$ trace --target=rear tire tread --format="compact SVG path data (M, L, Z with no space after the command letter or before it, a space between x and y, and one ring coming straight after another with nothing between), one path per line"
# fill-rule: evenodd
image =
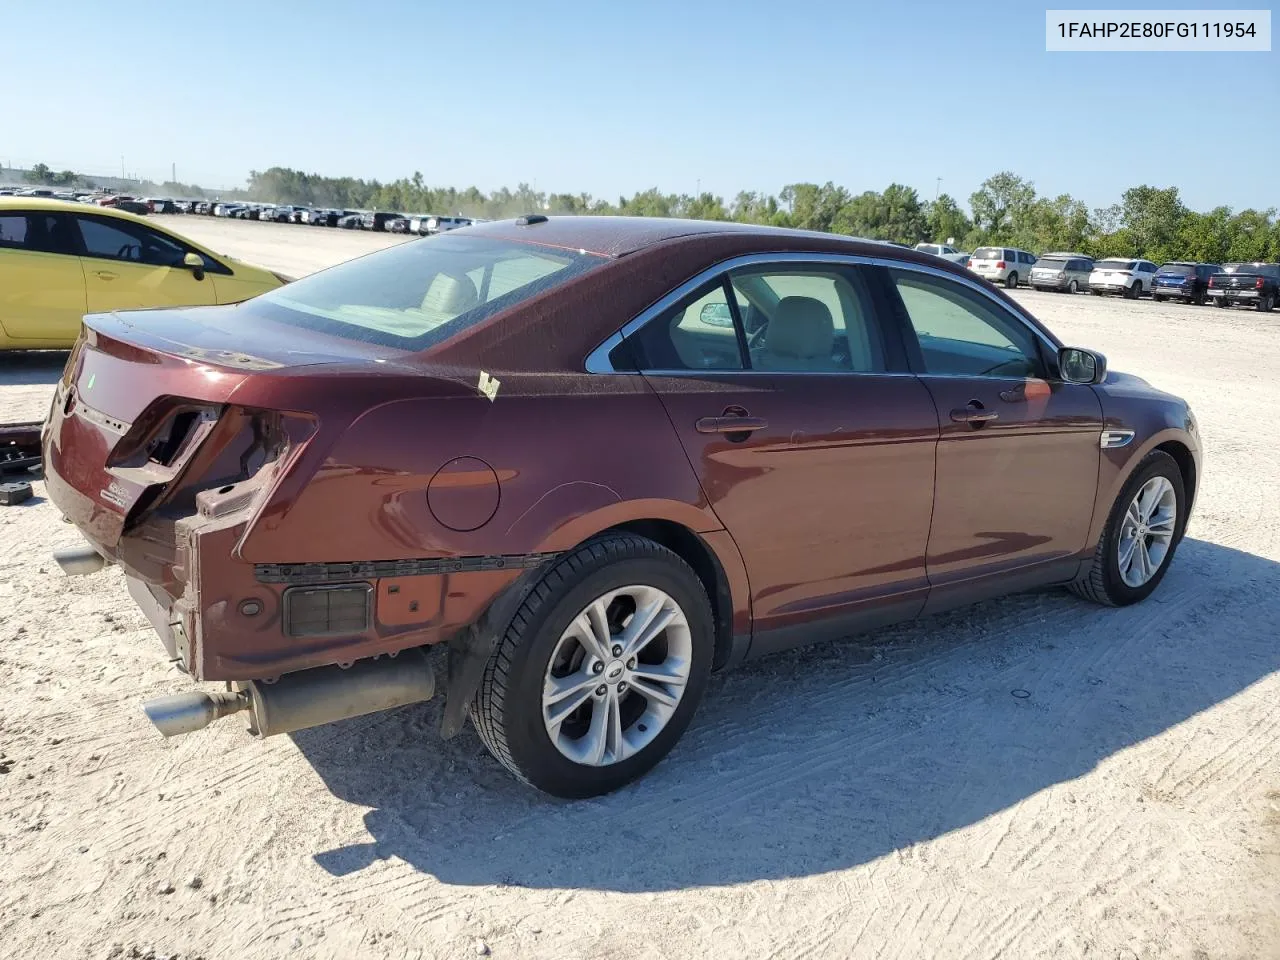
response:
M514 759L505 735L506 707L514 651L527 639L530 625L543 607L555 603L558 597L580 579L587 568L598 569L611 563L641 557L668 560L685 569L695 583L702 584L696 574L679 555L652 540L633 534L611 534L587 542L554 563L526 597L508 625L486 667L472 703L471 714L476 729L484 745L503 766L524 784L537 788L530 776Z

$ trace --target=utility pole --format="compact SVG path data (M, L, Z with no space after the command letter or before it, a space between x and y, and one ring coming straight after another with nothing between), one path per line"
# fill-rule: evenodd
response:
M171 183L176 183L176 162L171 164Z
M127 179L125 168L125 159L123 155L121 157L121 161L122 179Z
M937 176L936 180L935 191L935 203L938 199L940 194L940 185L942 178Z

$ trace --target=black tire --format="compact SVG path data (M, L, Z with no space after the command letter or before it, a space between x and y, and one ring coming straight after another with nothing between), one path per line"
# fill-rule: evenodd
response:
M1097 296L1101 296L1102 294L1100 290L1092 289L1092 287L1089 291L1091 295Z
M612 534L589 541L557 561L538 582L514 616L486 668L472 705L472 718L483 742L497 760L523 782L561 798L583 798L609 793L643 776L671 750L690 722L704 692L711 669L715 635L711 607L701 580L678 555L653 541L632 534ZM689 623L693 654L689 679L674 714L654 740L626 760L605 766L590 766L574 762L559 751L548 734L542 716L542 688L548 664L566 627L589 603L609 590L631 584L646 584L663 590L681 606Z
M1016 271L1010 273L1006 279L1005 284L1008 289L1014 289L1018 287L1018 276Z
M1260 298L1256 306L1257 312L1271 312L1275 304L1275 298L1274 294L1266 294L1264 297Z
M1124 606L1139 602L1151 594L1160 583L1172 562L1186 525L1186 493L1183 479L1177 463L1169 454L1156 450L1147 455L1126 482L1113 505L1087 574L1069 585L1069 589L1081 597L1103 605ZM1145 584L1134 589L1122 580L1119 566L1118 541L1125 512L1140 488L1155 476L1163 476L1171 482L1175 492L1177 507L1176 527L1173 539L1159 569Z
M1229 308L1229 303L1225 297L1219 297L1214 299L1214 306L1221 308Z
M1139 281L1131 285L1125 289L1124 297L1128 299L1139 299L1141 295L1141 282Z
M1159 303L1164 302L1165 298L1157 295L1153 293L1152 296L1153 302Z
M1073 295L1077 294L1078 290L1078 284L1076 280L1073 279L1069 281L1067 288L1067 293Z

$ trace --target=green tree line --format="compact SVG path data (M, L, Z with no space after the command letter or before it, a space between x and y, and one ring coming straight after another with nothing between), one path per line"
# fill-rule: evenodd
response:
M793 183L772 194L744 191L729 200L709 192L690 194L664 193L654 187L614 201L584 193L545 193L524 183L491 191L428 186L420 172L390 182L318 175L280 166L250 173L244 190L216 194L222 198L338 208L387 210L496 219L530 213L680 217L752 223L839 233L911 245L921 241L943 242L952 237L964 251L991 244L1018 246L1039 253L1062 249L1101 256L1143 257L1158 262L1177 259L1216 262L1263 260L1280 262L1280 222L1275 208L1235 210L1222 206L1201 213L1185 206L1176 187L1134 186L1124 192L1118 204L1092 209L1070 195L1040 196L1032 182L1006 170L988 177L968 199L967 211L948 193L925 201L914 188L893 182L882 191L851 192L835 184ZM192 184L143 182L141 192L201 199L212 193ZM57 174L40 163L27 173L30 179L52 184L83 185L86 178L67 170Z
M1280 224L1275 209L1234 211L1224 206L1203 213L1186 208L1176 187L1135 186L1125 191L1117 205L1093 209L1068 194L1039 196L1032 182L1006 170L987 178L969 198L968 213L947 193L931 201L922 199L914 188L893 182L883 190L855 194L836 184L795 183L786 186L776 195L742 191L729 201L708 191L697 195L666 193L654 188L612 201L587 194L544 193L526 183L485 193L474 187L465 189L428 187L419 173L387 183L350 178L333 178L277 167L250 174L247 193L253 199L283 203L460 215L493 219L529 213L659 216L736 221L839 233L912 245L921 241L942 242L952 237L966 251L987 244L1015 245L1040 254L1051 250L1079 251L1094 256L1144 257L1159 262L1182 259L1216 262L1280 259Z

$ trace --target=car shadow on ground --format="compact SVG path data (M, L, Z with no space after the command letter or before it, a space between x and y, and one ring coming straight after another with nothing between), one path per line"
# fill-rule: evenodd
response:
M63 372L68 356L68 350L33 350L26 351L0 352L0 385L31 386L46 384L51 385L55 384Z
M1160 589L1145 603L1119 610L1096 607L1057 590L1015 596L850 640L767 659L714 679L691 729L669 757L647 777L612 796L579 802L556 801L516 782L487 754L470 728L449 743L436 738L439 705L431 704L297 733L293 739L336 797L371 808L364 817L372 841L316 852L315 860L334 876L356 872L379 858L396 857L450 884L654 891L818 874L850 867L976 823L1044 789L1078 778L1117 752L1165 731L1280 670L1280 645L1260 625L1280 620L1280 564L1223 546L1187 539Z

